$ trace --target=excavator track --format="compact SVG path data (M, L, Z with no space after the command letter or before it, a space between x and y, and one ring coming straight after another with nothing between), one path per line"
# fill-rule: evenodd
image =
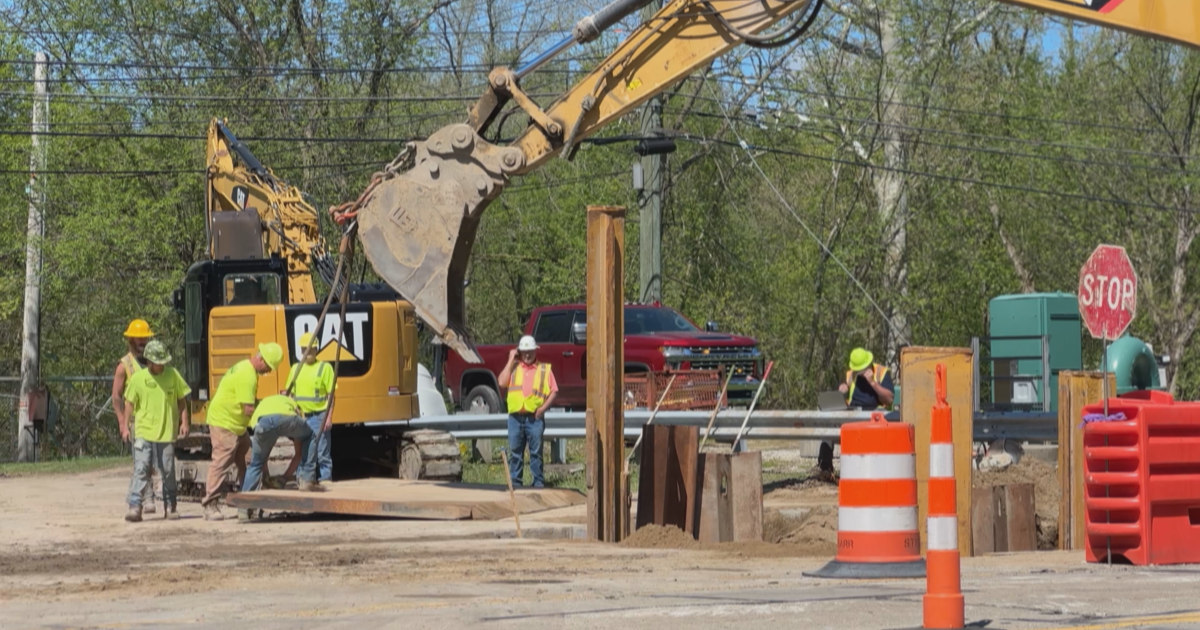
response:
M416 479L457 482L462 480L462 461L458 443L452 434L433 430L418 430L403 434L398 449L397 457L399 464L398 476L402 479Z

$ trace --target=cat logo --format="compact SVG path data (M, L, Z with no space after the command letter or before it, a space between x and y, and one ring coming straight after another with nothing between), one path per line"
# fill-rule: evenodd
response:
M234 203L239 209L244 210L247 208L249 197L248 189L243 186L236 186L232 191L231 197Z
M1083 9L1087 9L1103 13L1109 13L1123 2L1123 0L1053 0L1056 2L1073 6Z
M331 364L338 361L338 376L360 376L369 371L373 338L370 304L347 305L344 326L338 309L330 309L323 323L319 320L321 306L310 305L286 307L289 347L292 362L299 362L306 348L300 345L300 338L306 333L311 333L316 337L317 359Z

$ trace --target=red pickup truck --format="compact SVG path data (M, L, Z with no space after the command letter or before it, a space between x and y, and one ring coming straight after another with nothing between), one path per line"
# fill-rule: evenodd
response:
M709 322L703 330L674 309L656 304L629 304L624 307L626 373L667 370L715 369L722 365L734 371L728 394L731 401L751 397L763 370L763 358L753 338L718 332L715 322ZM529 317L524 333L533 336L539 345L538 360L551 364L559 389L556 407L579 410L586 407L586 306L582 304L539 307ZM452 351L447 358L444 371L444 386L448 388L456 408L483 413L497 413L504 410L497 379L514 344L477 346L483 364L468 364Z

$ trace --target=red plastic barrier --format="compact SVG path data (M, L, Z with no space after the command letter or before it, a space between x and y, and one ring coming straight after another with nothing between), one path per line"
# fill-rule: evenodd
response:
M1114 560L1122 558L1135 565L1200 563L1200 403L1177 402L1168 394L1161 392L1132 392L1109 400L1108 414L1124 413L1126 420L1087 423L1084 428L1085 467L1086 557L1089 562L1106 561L1110 549ZM1083 414L1104 414L1103 403L1084 407Z

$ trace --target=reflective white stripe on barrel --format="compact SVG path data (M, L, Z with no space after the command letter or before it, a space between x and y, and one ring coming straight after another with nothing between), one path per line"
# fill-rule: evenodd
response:
M928 549L932 551L958 551L958 541L957 537L958 523L957 518L953 516L930 516L927 520L927 529Z
M910 454L886 454L852 455L842 454L841 459L841 469L840 476L842 480L916 479L915 456Z
M913 531L917 529L917 511L915 507L839 507L838 516L838 532L884 532Z
M948 443L934 443L930 445L930 476L936 478L954 477L953 445Z

